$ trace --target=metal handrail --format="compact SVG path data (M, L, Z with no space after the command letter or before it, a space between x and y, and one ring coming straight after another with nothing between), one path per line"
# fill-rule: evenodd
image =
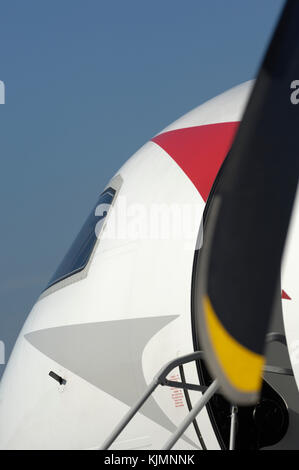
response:
M214 380L209 387L202 385L186 383L186 381L178 382L167 379L167 377L174 368L182 366L191 362L203 359L204 354L203 351L197 351L192 353L182 356L170 361L165 365L159 371L135 405L130 408L100 448L102 450L108 450L113 443L156 389L159 385L197 391L202 392L202 396L189 412L173 434L164 445L163 450L170 450L180 438L188 427L196 418L199 413L213 396L218 392L219 388L218 381ZM234 404L231 408L231 419L230 434L229 449L234 451L236 438L238 422L238 409ZM286 375L294 375L291 369L268 365L264 366L264 372ZM267 343L276 342L287 345L285 336L276 332L272 332L267 335L266 340Z
M196 351L196 352L180 357L168 362L159 372L148 386L145 392L137 402L125 415L102 445L100 450L107 450L130 422L136 414L159 385L199 391L204 393L203 394L200 399L188 414L165 445L164 449L170 450L187 428L194 420L201 410L218 390L217 379L208 387L199 385L173 381L167 379L167 377L172 370L177 367L203 358L203 351Z

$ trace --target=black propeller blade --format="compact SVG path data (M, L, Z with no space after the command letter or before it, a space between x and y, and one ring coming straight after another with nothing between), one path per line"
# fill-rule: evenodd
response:
M281 260L297 187L299 170L299 105L293 104L294 80L299 80L299 0L288 0L286 4L259 73L237 134L218 181L208 212L195 287L197 291L195 300L197 332L206 355L208 367L212 375L218 378L223 393L233 404L251 404L258 400L262 379L265 339L280 277Z

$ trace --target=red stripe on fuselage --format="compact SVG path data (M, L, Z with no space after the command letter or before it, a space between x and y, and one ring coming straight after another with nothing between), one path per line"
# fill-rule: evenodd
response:
M217 174L230 148L238 126L240 122L228 122L185 128L166 132L155 137L152 140L167 152L186 174L193 183L205 201L207 200L210 191Z
M291 300L291 299L287 293L283 290L282 289L282 293L281 298L284 299Z

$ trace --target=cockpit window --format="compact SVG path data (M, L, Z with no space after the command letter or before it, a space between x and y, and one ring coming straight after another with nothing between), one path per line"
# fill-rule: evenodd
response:
M63 260L49 282L47 288L72 275L84 269L87 264L94 247L99 236L104 222L114 198L116 191L110 187L100 195L96 205L93 209Z

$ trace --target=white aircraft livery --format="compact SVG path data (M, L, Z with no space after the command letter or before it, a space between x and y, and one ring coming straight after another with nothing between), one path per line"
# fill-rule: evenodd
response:
M90 214L68 252L34 306L21 330L0 385L0 449L99 449L131 407L136 404L158 371L168 362L201 349L201 343L196 331L196 270L200 259L205 230L205 210L219 171L231 148L252 91L259 79L235 87L194 109L157 134L130 158L101 191ZM299 368L298 272L299 202L296 198L282 266L281 283L268 339L267 362L259 401L238 409L238 426L235 442L236 449L285 448L299 448L299 402L298 398ZM204 394L194 388L158 387L111 445L112 450L161 449ZM215 393L174 444L173 449L185 450L230 449L231 403L220 393ZM212 375L204 360L198 360L174 367L168 378L172 381L205 386L212 384ZM288 105L299 109L290 102L291 87L286 92Z

